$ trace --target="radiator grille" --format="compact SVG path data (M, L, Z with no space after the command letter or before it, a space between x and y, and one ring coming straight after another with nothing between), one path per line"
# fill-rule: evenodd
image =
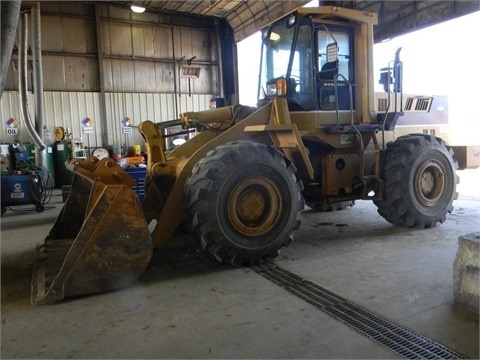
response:
M381 112L386 112L388 107L388 99L382 98L378 98L378 111Z
M432 102L433 98L431 97L409 97L406 102L405 109L407 111L414 111L429 112Z

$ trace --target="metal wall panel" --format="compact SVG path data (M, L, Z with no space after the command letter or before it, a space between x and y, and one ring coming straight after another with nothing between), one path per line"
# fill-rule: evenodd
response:
M92 19L84 18L76 18L46 15L42 15L41 20L42 61L43 71L44 89L48 91L99 91L99 78L95 34L95 24ZM6 86L6 90L18 90L18 72L14 71L11 65ZM29 79L29 89L31 90L31 79ZM29 39L30 47L33 42Z
M194 62L202 61L207 62L214 60L216 61L216 51L211 51L216 49L216 41L212 36L213 32L209 31L210 32L193 29L181 28L176 31L179 35L177 42L175 46L180 45L178 51L180 52L179 57L185 56L186 60L195 56Z
M130 92L136 90L135 86L134 69L135 68L133 60L111 60L111 68L112 86L111 88L107 86L107 83L105 83L106 91Z
M179 62L176 65L164 63L157 63L146 61L136 61L124 59L106 59L104 62L104 67L105 87L107 91L122 92L150 92L173 93L176 91L178 95L208 94L217 93L219 87L218 66L200 65L194 64L193 66L200 68L199 77L187 77L182 75L182 70L183 66L188 66L187 61Z
M106 92L155 92L195 94L204 94L219 93L218 56L215 29L193 28L172 25L156 24L149 15L145 23L141 21L142 17L131 19L131 11L101 4L101 42ZM95 18L89 14L82 16L69 14L66 8L53 8L56 13L51 13L53 4L48 3L47 12L42 14L42 54L44 89L48 91L81 91L94 92L100 90ZM181 76L182 67L190 58L192 66L201 67L200 77L189 80ZM17 72L10 71L5 90L18 90ZM111 18L112 14L116 14L117 18ZM81 7L76 10L81 11Z
M104 30L107 35L107 42L104 43L103 51L106 56L110 55L125 56L133 56L133 42L131 25L130 23L126 23L114 21L108 21L104 22L107 26Z
M172 47L171 30L165 26L141 26L143 33L138 35L137 39L143 39L143 41L137 41L143 44L143 54L140 54L140 49L136 48L136 53L140 56L150 57L162 59L172 59ZM135 28L139 28L136 24Z
M105 73L105 91L134 92L182 92L188 94L207 94L219 92L217 53L217 48L214 29L209 30L167 26L159 26L148 23L141 23L107 19L102 21L104 69ZM189 81L181 77L182 66L186 64L191 59L190 65L202 68L198 81L190 81L190 88L188 85ZM177 79L177 85L173 82ZM155 78L155 84L151 80Z
M53 132L55 126L62 126L65 130L69 129L75 139L83 137L83 130L82 119L88 116L92 119L100 119L99 104L99 94L86 92L44 92L45 110L44 126ZM12 142L16 139L26 143L31 141L26 129L26 126L20 109L18 92L4 92L0 104L0 113L1 117L0 130L0 138L2 142ZM17 137L7 136L7 126L6 121L12 116L16 121L19 134ZM94 144L101 139L101 127L94 127L95 132L89 136L89 141ZM34 123L35 117L34 98L33 94L29 94L29 107L30 117Z
M54 91L61 89L64 91L99 91L99 73L96 58L65 56L43 56L43 63L44 91Z
M172 60L173 52L172 41L172 26L159 25L124 22L106 19L102 21L103 41L104 45L103 49L105 55L118 55L142 57L157 58L161 60ZM184 39L189 39L192 32L202 34L202 37L208 36L210 30L198 29L186 29L178 27L173 27L175 35L175 47L182 39L182 31Z
M96 53L95 24L94 19L51 16L44 15L42 18L41 28L42 32L42 51L62 51L67 53L84 54L89 54ZM61 38L59 43L58 37Z
M173 64L163 63L155 63L155 74L154 81L152 77L146 80L152 82L153 80L155 87L155 92L170 93L174 93L174 81L175 77L174 74L175 68Z
M57 56L44 54L42 58L43 75L44 91L99 91L99 81L98 64L96 58L68 56ZM11 66L10 69L5 89L7 90L18 90L18 71ZM32 85L31 81L32 77L29 71L28 82L28 89L32 91Z
M180 112L207 110L212 95L207 95L183 96L178 98L178 113L173 104L175 104L175 98L173 94L125 93L108 93L106 96L108 124L107 122L107 129L111 142L117 144L143 144L143 140L136 131L131 135L124 135L121 122L123 118L128 117L135 128L142 120L150 120L154 122L160 122L177 119Z
M86 2L80 1L41 1L41 11L43 12L62 13L80 16L93 16L93 7Z
M42 35L44 35L42 39L42 50L44 51L48 49L48 51L60 52L64 50L63 43L64 45L64 40L62 28L62 18L57 16L41 16L41 27Z
M107 120L105 129L103 129L100 107L100 93L94 92L44 92L45 106L45 126L53 132L55 126L60 126L72 133L73 137L83 139L85 146L94 148L99 146L116 145L125 145L129 147L135 144L143 144L143 140L138 132L137 127L142 120L150 120L156 122L166 121L178 118L179 112L208 110L209 102L213 95L183 95L177 98L172 94L144 93L106 93ZM12 91L5 91L0 102L0 142L12 143L15 139L25 143L31 142L20 110L18 92ZM8 136L6 122L11 116L16 120L19 136ZM122 122L123 117L129 117L132 123L133 130L132 134L124 134ZM86 116L90 118L93 124L93 134L85 134L82 121ZM34 97L29 93L29 111L33 122L35 118ZM108 135L108 144L101 144L102 134L105 130Z

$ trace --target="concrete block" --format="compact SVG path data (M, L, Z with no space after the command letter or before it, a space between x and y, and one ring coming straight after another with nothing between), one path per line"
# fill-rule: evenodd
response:
M453 273L455 303L479 314L480 288L480 232L464 235L459 237L458 248L454 262Z

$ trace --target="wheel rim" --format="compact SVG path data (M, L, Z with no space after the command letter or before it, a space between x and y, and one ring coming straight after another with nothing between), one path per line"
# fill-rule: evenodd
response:
M445 193L446 179L444 167L439 162L431 160L424 163L417 172L415 180L416 191L418 199L424 206L434 206L441 200L444 193Z
M281 213L282 203L282 197L280 191L273 181L264 177L256 177L246 179L237 184L232 191L228 203L228 213L231 223L236 231L243 235L251 237L259 236L267 233L275 227Z

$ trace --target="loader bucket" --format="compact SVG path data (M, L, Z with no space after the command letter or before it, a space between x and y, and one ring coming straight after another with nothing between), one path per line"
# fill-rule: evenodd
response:
M126 173L119 167L113 172L115 181L107 175L98 176L95 170L96 163L91 167L76 168L69 197L44 243L37 246L32 279L32 304L46 304L55 302L68 297L107 291L123 287L133 283L147 266L152 256L152 241L138 196L122 178Z

